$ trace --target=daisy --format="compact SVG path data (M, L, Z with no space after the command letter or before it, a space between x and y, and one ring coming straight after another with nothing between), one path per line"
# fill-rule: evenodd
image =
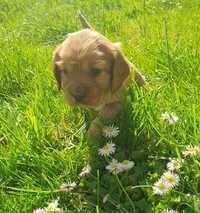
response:
M114 173L112 174L117 174L121 172L123 171L121 170L123 170L120 162L119 164L117 160L113 159L107 167L106 165L106 169L110 171L108 172Z
M69 192L74 190L77 186L76 182L71 182L73 183L65 183L61 184L60 189L61 191L65 192Z
M185 157L190 156L191 157L197 155L199 152L200 154L200 147L193 145L187 145L186 148L186 150L182 152L183 156Z
M174 187L178 184L180 179L179 176L175 174L170 171L165 172L162 176L161 179L169 184L170 187Z
M89 164L85 167L84 167L82 171L79 175L79 176L83 177L81 176L86 176L90 174L92 169L92 168Z
M59 202L58 204L58 200L59 199L55 200L48 204L47 211L48 212L61 212L61 210L62 209L58 208Z
M114 137L118 136L118 135L120 131L118 127L114 127L113 125L108 125L110 126L105 126L102 131L103 131L103 136L107 137L108 138L114 138Z
M178 122L179 118L178 117L175 113L172 112L170 117L172 118L169 120L170 125L171 124Z
M164 213L178 213L178 211L171 209L165 209Z
M170 187L168 182L164 181L163 179L159 179L158 181L154 183L153 190L154 193L157 194L162 195L168 192Z
M114 153L116 149L115 144L111 143L107 143L107 144L103 146L103 147L98 150L98 154L102 156L109 156L109 155Z
M167 167L170 171L179 170L181 168L183 160L175 159L171 159L170 162L167 163Z
M161 119L164 120L168 120L170 117L169 113L165 112L161 114Z
M123 170L128 170L132 168L135 164L133 161L125 160L121 162L121 166Z
M46 208L39 208L37 209L36 209L32 212L35 213L48 213Z
M174 113L173 112L170 114L167 112L165 112L161 114L161 119L169 122L170 126L171 125L175 123L178 122L179 119L177 115Z

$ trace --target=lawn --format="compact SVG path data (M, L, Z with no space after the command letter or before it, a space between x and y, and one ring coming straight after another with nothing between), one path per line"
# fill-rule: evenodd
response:
M58 207L64 212L118 212L157 213L172 209L178 212L193 213L200 213L200 156L198 148L200 143L200 0L194 0L95 0L0 0L0 156L0 213L32 213L35 209L47 207L49 203L57 199L59 203ZM112 41L122 43L124 52L131 62L137 66L145 76L148 83L148 89L139 88L132 82L126 96L123 113L114 121L105 124L112 124L119 128L120 134L111 141L117 146L114 154L106 158L99 156L98 151L109 140L103 137L97 141L92 141L87 138L87 129L92 117L91 112L83 109L69 107L64 101L63 92L59 94L56 87L52 69L52 53L57 44L63 41L67 34L81 29L78 17L79 10L85 15L95 29L103 34ZM155 192L155 184L167 170L167 164L171 158L179 159L182 167L175 172L179 179L173 188L168 189L161 195ZM135 166L129 170L116 174L112 174L105 168L113 158L120 161L127 160L134 161ZM82 177L78 175L89 164L93 167L91 173ZM77 183L76 188L60 189L62 183ZM188 149L187 145L191 145L195 149L193 155L183 152Z

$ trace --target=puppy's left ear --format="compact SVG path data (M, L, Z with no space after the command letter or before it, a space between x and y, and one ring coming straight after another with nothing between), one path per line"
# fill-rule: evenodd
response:
M114 92L118 90L123 84L123 83L127 78L129 76L131 67L130 68L130 63L125 57L119 48L118 50L117 48L115 55L113 68L112 73L112 92Z

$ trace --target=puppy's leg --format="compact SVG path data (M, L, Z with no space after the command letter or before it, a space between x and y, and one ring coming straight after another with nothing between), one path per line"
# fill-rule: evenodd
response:
M101 135L101 131L104 124L103 125L103 121L107 120L111 120L117 117L117 115L121 112L122 108L122 104L118 101L119 102L108 103L110 104L105 105L103 109L99 112L98 117L94 120L92 122L88 132L89 134L89 136L96 137L100 136Z
M88 131L88 134L91 139L91 137L94 138L98 138L101 134L101 129L102 125L100 120L97 118L92 121Z
M116 118L116 117L120 112L122 109L122 104L118 101L116 102L110 103L104 106L104 107L100 113L99 114L102 118L107 119L112 119Z

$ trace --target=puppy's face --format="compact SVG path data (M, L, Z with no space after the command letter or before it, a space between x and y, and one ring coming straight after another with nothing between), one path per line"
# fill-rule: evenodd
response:
M100 34L94 31L87 29L69 35L67 39L55 50L53 60L55 77L56 77L59 89L61 86L61 81L63 81L63 85L65 97L68 103L72 105L77 105L91 107L97 107L102 104L106 96L110 92L115 92L120 88L124 81L128 76L130 69L128 62L122 54L118 47Z

